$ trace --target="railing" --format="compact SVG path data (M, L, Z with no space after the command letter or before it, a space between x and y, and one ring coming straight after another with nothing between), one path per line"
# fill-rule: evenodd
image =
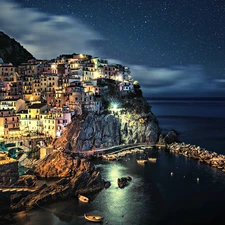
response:
M94 150L86 151L78 151L75 153L84 154L88 154L86 153L93 154L98 153L99 151L99 153L103 152L116 150L117 151L122 151L126 149L127 148L139 147L143 147L156 146L156 144L152 143L137 143L135 144L119 145L106 148ZM122 149L117 149L117 148L121 148Z

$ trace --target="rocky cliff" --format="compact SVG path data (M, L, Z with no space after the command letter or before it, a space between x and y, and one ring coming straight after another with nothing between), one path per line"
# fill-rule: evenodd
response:
M84 172L92 173L94 170L94 166L86 159L81 159L78 157L74 156L71 154L66 154L65 152L59 151L54 151L54 152L45 157L44 159L40 161L34 172L37 177L42 178L70 177L76 175L78 171L79 172L82 171L80 172L86 171Z
M138 94L134 93L128 93L122 96L116 83L111 83L112 79L110 83L106 83L104 87L108 87L101 90L103 103L105 111L99 114L94 113L84 114L82 119L81 117L75 117L72 123L68 127L66 132L54 142L54 147L64 147L64 149L69 142L71 145L73 150L88 150L113 146L123 144L140 143L147 142L156 143L160 132L157 119L151 111L151 108L145 99ZM111 104L114 103L118 105L118 109L112 109ZM140 93L139 87L136 93Z
M10 62L15 66L17 66L24 62L26 62L29 60L34 58L31 53L30 53L22 46L16 41L0 31L0 58L2 58L5 63L9 63Z

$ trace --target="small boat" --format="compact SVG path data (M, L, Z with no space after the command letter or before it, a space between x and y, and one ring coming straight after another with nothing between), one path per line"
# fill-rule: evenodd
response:
M85 203L89 202L89 198L86 197L82 195L79 195L78 197L79 201L85 202Z
M143 164L147 163L148 160L140 159L138 160L136 160L138 164Z
M148 161L152 162L156 162L157 160L157 158L148 158Z
M96 215L90 215L84 214L85 219L91 222L95 222L102 223L103 221L103 217Z

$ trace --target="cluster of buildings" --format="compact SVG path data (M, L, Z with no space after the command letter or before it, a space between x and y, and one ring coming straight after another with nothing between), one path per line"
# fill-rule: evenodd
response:
M16 67L9 63L4 63L0 60L0 137L5 139L11 137L26 136L43 134L54 138L58 137L64 132L65 128L71 121L72 116L76 114L82 114L83 110L99 113L103 110L101 95L102 86L98 85L100 80L109 79L117 80L119 90L122 92L133 92L133 81L128 67L117 64L111 66L107 60L82 54L72 54L70 55L62 55L50 61L33 59Z

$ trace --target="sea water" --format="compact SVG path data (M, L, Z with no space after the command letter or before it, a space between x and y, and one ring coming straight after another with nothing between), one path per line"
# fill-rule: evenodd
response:
M150 157L157 157L157 162L153 163L149 162L145 165L140 165L136 163L136 159L142 156L140 154L128 156L122 161L115 161L111 162L99 160L95 161L96 166L99 168L104 179L111 181L111 186L107 189L103 190L95 196L91 196L92 203L80 203L77 198L73 198L52 204L26 212L26 217L16 224L31 225L41 225L45 224L52 225L68 225L91 224L83 218L84 213L100 215L104 217L104 224L121 225L148 225L159 224L165 225L220 224L225 224L225 173L217 169L201 163L196 160L186 158L183 156L172 154L162 149L160 150L154 148L145 153ZM225 154L225 103L222 101L189 101L183 100L163 101L149 100L153 112L158 118L160 126L164 134L173 128L180 133L180 138L183 142L199 145L209 150ZM117 183L117 178L128 175L133 178L128 186L122 189L118 188Z

